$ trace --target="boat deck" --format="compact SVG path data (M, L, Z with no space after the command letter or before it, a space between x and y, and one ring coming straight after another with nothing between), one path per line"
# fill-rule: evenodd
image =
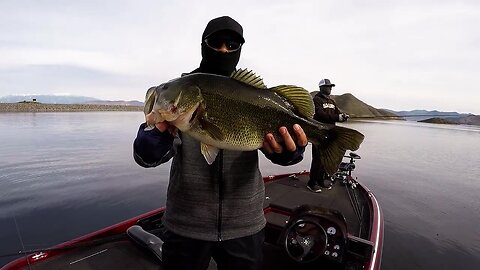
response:
M266 184L266 198L264 208L269 207L291 212L295 207L306 204L318 206L324 208L338 211L344 215L347 223L348 233L357 237L366 238L370 232L368 230L370 223L369 209L362 209L362 207L368 206L367 200L365 192L361 192L355 191L355 195L358 200L360 207L360 213L362 213L364 222L361 228L359 218L355 213L354 208L350 199L353 195L351 188L349 194L347 191L347 186L336 180L331 190L327 190L323 189L321 193L313 193L305 187L309 177L308 175L300 175L293 177L288 177ZM278 223L272 215L271 219L267 213L266 215L268 223Z
M277 180L266 183L266 198L265 202L267 225L264 249L265 255L265 269L317 269L321 265L322 269L339 269L339 265L325 260L320 264L302 264L294 263L286 254L280 242L280 235L289 218L288 213L298 206L308 204L330 209L337 210L343 214L347 223L348 233L353 236L362 237L369 234L370 216L371 211L367 208L360 211L363 215L364 225L360 226L359 219L355 212L350 199L351 195L343 184L336 182L331 190L324 190L320 193L313 193L306 188L306 183L308 179L308 173L296 176L287 176ZM95 246L90 244L86 247L77 247L60 255L47 258L41 262L28 266L22 269L40 270L49 269L88 270L105 269L150 269L161 270L161 263L150 253L140 248L131 241L125 234L116 237L114 241L99 241ZM154 233L159 226L161 213L137 222L145 229ZM368 207L367 198L368 194L361 188L357 188L355 195L360 205ZM209 270L217 269L212 260ZM267 211L273 209L278 211Z

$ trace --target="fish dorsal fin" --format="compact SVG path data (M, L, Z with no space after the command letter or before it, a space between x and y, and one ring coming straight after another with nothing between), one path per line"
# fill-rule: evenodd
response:
M253 71L249 71L246 69L239 69L235 71L230 75L231 78L236 80L247 84L260 89L267 89L261 77L256 75Z
M313 118L315 111L313 100L309 92L306 90L304 88L292 85L282 85L274 87L270 89L275 92L287 100L298 112L300 114L305 117Z

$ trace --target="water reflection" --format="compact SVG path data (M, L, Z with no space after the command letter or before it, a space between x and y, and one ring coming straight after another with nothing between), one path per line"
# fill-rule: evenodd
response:
M451 240L445 239L441 232L426 236L425 234L420 233L415 230L415 226L407 227L399 226L397 223L387 220L385 227L384 246L382 262L382 270L405 269L477 269L480 262L480 258L478 254L478 249L471 248L470 246Z
M45 247L79 236L164 205L170 164L151 169L144 169L135 164L132 157L132 142L143 116L141 112L101 112L97 113L70 113L0 114L0 158L0 254L14 253L22 248L14 219L16 219L25 249ZM365 141L357 152L363 159L358 160L356 174L376 195L384 211L386 225L382 269L477 269L480 262L480 227L477 220L480 215L480 203L478 199L480 171L478 155L480 151L480 129L476 127L424 124L402 121L358 121L347 124L365 134ZM289 167L274 166L260 154L262 175L296 172L309 169L311 158L309 145L304 160L299 164ZM0 257L0 266L12 259Z

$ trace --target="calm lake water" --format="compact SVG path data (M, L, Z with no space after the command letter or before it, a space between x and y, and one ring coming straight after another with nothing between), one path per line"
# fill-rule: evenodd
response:
M13 259L3 255L51 246L85 234L164 205L168 178L169 164L146 170L135 164L132 157L132 143L144 114L140 112L85 112L81 113L0 113L0 267ZM385 233L382 269L480 269L480 127L423 124L404 121L352 121L346 125L365 133L366 139L357 153L363 157L357 163L356 176L376 194L385 215ZM305 158L301 163L290 167L282 167L270 164L261 153L263 175L309 170L311 148L307 148Z

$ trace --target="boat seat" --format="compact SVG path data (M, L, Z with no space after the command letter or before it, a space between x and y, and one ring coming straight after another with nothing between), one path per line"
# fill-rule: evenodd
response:
M141 226L137 225L132 225L127 231L127 235L138 245L142 248L149 251L157 258L159 262L162 263L162 247L164 242L159 237L144 230ZM209 265L208 270L213 270L217 269L216 262L211 258ZM160 263L160 270L163 268Z
M162 249L163 241L158 237L144 230L141 226L134 225L127 229L127 235L137 244L141 247L149 251L162 263Z

